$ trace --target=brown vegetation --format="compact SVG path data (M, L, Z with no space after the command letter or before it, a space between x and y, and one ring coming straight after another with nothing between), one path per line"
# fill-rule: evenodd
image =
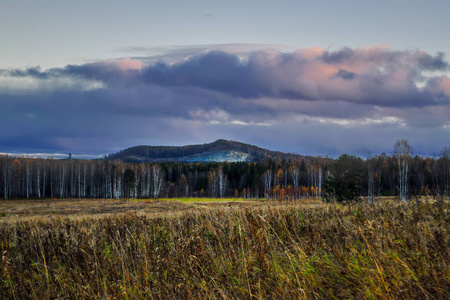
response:
M131 213L80 219L56 218L0 223L0 240L2 252L0 294L10 298L23 299L73 298L176 299L286 298L357 299L365 298L436 299L450 299L449 242L450 208L448 203L422 201L408 204L386 203L373 205L355 204L345 206L330 204L309 207L298 203L282 204L268 203L252 207L223 207L204 210L194 209L180 214L162 214L156 217Z
M119 213L125 213L144 214L148 216L157 215L163 213L175 213L191 211L206 208L236 206L249 206L262 205L262 202L250 201L221 201L215 198L215 201L205 202L201 199L197 202L191 201L187 203L176 199L171 199L157 200L153 199L141 200L134 199L130 200L104 199L60 199L28 200L6 200L0 201L0 221L7 222L13 222L25 220L31 220L42 217L48 218L63 217L67 217L73 219L82 219L90 217L101 217ZM317 198L314 202L321 203Z

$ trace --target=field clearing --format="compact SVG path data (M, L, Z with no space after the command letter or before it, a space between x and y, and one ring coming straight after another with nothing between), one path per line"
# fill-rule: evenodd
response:
M303 207L323 205L320 198L301 199L293 202L273 200L257 199L252 199L248 200L241 198L162 198L158 199L55 199L31 200L27 199L11 200L0 200L0 222L5 221L14 221L30 219L42 217L64 217L75 218L98 217L114 214L129 213L134 214L159 215L162 213L174 213L224 207L255 207L263 205L278 203L284 205L295 203ZM380 203L398 203L398 197L380 197ZM422 197L420 201L427 201L431 202L436 201L431 197Z
M246 200L242 198L200 198L187 197L183 198L161 198L157 200L164 201L178 201L184 203L194 203L213 202L217 203L224 202L234 202L253 201L257 201L255 200ZM138 201L141 199L137 199Z
M159 216L163 213L168 214L225 207L255 207L268 204L266 200L245 200L241 198L171 198L169 199L130 199L126 200L106 199L56 199L34 200L0 200L0 222L10 222L45 217L55 217L82 218L99 217L116 214L135 214L151 216ZM297 202L302 205L321 205L320 199L298 200Z
M207 208L211 206L243 206L260 205L255 201L236 201L233 197L232 201L228 199L209 199L181 198L179 199L131 199L127 200L105 199L57 199L35 200L4 200L0 201L0 221L14 221L44 217L66 217L75 218L98 217L114 214L122 214L124 213L135 214L159 215L162 213L175 213Z

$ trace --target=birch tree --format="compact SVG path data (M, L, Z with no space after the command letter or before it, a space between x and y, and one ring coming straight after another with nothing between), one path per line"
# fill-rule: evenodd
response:
M217 197L218 191L218 186L219 186L218 182L218 178L215 170L211 170L208 174L208 184L211 192L211 196L213 197Z
M154 198L158 198L160 194L164 184L164 180L165 174L163 169L158 165L154 165L152 168L152 172L153 192L153 196Z
M368 158L366 161L367 165L368 183L368 203L371 204L374 202L374 193L375 177L375 173L373 169L372 162L372 160L370 152L369 153Z
M439 183L441 186L445 197L448 197L450 193L450 149L446 147L444 147L441 152L441 156L437 163L439 167L439 175L440 179Z
M65 196L65 189L66 173L66 169L64 164L62 164L59 176L59 197L62 198Z
M273 177L273 173L271 169L269 169L265 171L262 176L262 180L264 185L265 190L266 198L269 198L269 194L268 194L271 189L272 185Z
M8 194L10 182L11 173L10 166L8 163L8 160L5 159L2 165L2 176L3 182L4 198L5 200L8 199Z
M319 167L318 174L318 182L317 189L318 197L321 197L322 191L323 178L323 174L322 167Z
M27 160L25 167L25 173L26 177L25 175L26 181L26 196L27 200L29 198L30 182L30 169L28 161Z
M223 197L225 194L227 186L228 181L226 176L223 171L223 167L221 166L218 171L218 176L219 194L220 198L224 198Z
M398 166L399 179L399 183L398 187L400 199L401 201L406 202L408 195L408 179L409 165L411 157L411 151L412 151L411 147L406 139L401 139L396 142L394 150L394 154L397 160Z
M298 190L300 175L300 169L295 165L294 165L290 167L289 172L291 176L293 184L295 197L296 199L298 196Z
M39 161L36 167L36 185L37 197L40 198L41 198L41 185L40 166Z

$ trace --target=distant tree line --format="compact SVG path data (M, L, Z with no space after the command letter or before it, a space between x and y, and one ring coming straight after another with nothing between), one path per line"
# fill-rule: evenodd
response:
M396 142L393 156L383 154L365 159L345 154L331 163L324 185L324 200L334 200L339 202L366 199L370 203L379 200L381 196L398 196L401 201L408 201L412 196L429 195L440 197L450 197L450 151L447 147L443 148L438 158L412 156L412 149L407 140L401 139Z
M318 196L321 188L323 170L327 164L327 159L317 158L312 161L300 160L264 159L258 163L249 162L231 163L175 163L171 162L157 163L125 163L121 161L72 159L68 160L46 159L0 156L0 196L4 199L29 198L145 198L176 197L207 197L278 198L289 199Z
M395 153L391 156L383 154L365 159L345 154L335 160L321 157L293 159L287 160L280 158L264 158L259 162L243 163L176 163L172 162L156 163L125 163L121 161L68 159L64 160L0 156L0 197L5 199L76 198L117 198L206 197L236 197L248 199L262 198L288 200L315 197L322 197L326 200L343 201L365 199L372 203L382 196L397 196L404 201L415 195L450 196L450 149L444 148L438 158L412 156L410 148L406 140L400 140L395 147Z

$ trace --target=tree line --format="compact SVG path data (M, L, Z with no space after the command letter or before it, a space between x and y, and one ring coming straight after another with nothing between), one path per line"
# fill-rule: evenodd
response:
M322 197L326 200L342 201L364 199L373 202L383 196L397 196L404 201L415 195L450 196L450 149L444 148L438 158L411 156L411 148L406 140L398 140L393 155L382 154L364 159L359 157L345 154L335 160L327 157L304 158L287 160L280 158L265 158L259 162L221 163L183 163L175 162L153 163L125 163L121 161L68 159L64 160L0 156L0 197L4 199L79 198L113 198L210 197L236 197L255 200L259 198L289 200L314 197Z

